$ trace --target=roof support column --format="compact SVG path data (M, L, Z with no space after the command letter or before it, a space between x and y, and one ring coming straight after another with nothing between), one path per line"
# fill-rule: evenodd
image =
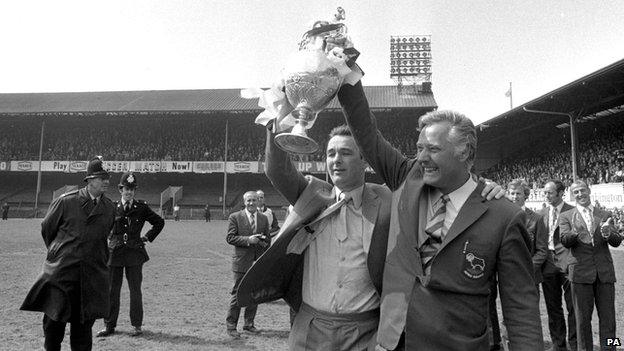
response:
M577 158L578 143L576 129L576 116L571 113L558 112L537 110L533 110L523 107L524 112L543 114L562 116L567 116L569 119L570 128L571 150L572 175L573 181L577 182L578 178L578 167Z

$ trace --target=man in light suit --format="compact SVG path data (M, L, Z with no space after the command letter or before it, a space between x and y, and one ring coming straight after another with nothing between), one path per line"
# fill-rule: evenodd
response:
M566 276L567 272L570 250L563 246L560 239L559 219L562 214L574 208L562 200L565 189L564 184L558 180L551 180L545 184L544 189L547 205L539 212L548 231L548 252L546 260L542 267L542 288L548 316L548 324L554 351L563 351L568 350L566 343L566 322L562 305L562 295L565 302L567 313L567 340L571 350L577 350L577 341L575 317L571 294L570 282Z
M473 180L470 173L476 150L476 131L471 121L462 115L448 111L434 111L421 117L417 159L408 159L386 141L378 131L360 82L353 86L344 84L338 95L348 122L360 149L368 162L393 192L388 248L384 273L377 350L396 349L401 333L405 330L405 350L488 350L487 326L489 281L498 272L502 307L512 350L533 350L543 349L542 333L527 231L524 226L525 216L523 211L506 200L485 201L480 195L484 185Z
M234 246L234 250L232 258L232 268L234 279L234 284L228 312L226 319L227 334L234 338L239 338L240 334L237 330L237 326L241 308L237 304L236 295L240 282L247 271L252 265L264 252L270 243L269 226L267 218L262 214L257 211L257 195L255 191L248 191L243 195L244 205L244 209L231 214L228 220L229 221L228 230L226 239L227 243ZM253 304L245 307L243 331L253 334L257 334L261 331L254 326L254 320L257 310L257 305Z
M535 285L539 298L539 285L542 281L541 268L546 259L548 251L547 247L548 243L548 233L540 215L525 206L526 200L530 194L530 189L527 182L521 179L517 179L510 182L507 187L507 197L510 201L523 209L526 214L526 220L525 224L530 240L530 250L532 257L534 271ZM501 350L501 339L498 315L496 302L497 296L497 280L493 280L491 286L490 305L489 309L492 334L492 342L489 350Z
M593 350L593 342L591 320L595 303L599 318L600 350L616 350L615 346L606 344L606 338L615 338L616 325L614 300L615 296L615 289L614 284L616 280L612 257L608 246L618 247L623 239L615 227L611 213L591 204L589 187L582 181L575 181L571 186L571 190L576 202L575 208L561 215L559 222L562 244L571 250L571 259L569 263L569 278L572 288L572 297L576 319L576 328L579 350Z

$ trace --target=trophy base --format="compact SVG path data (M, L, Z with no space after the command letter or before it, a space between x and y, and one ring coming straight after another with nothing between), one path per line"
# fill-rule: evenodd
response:
M319 144L311 138L297 134L289 133L282 133L275 136L275 143L283 150L289 153L294 154L312 154L316 152L319 148Z

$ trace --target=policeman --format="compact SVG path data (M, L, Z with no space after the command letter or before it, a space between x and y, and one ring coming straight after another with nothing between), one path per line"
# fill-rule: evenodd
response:
M87 164L86 187L62 195L52 202L41 225L41 232L47 251L47 255L42 272L28 294L21 308L23 310L44 312L43 322L44 346L45 350L60 350L65 333L66 324L70 323L70 345L72 350L92 350L92 327L96 319L106 317L109 311L109 279L107 238L113 226L115 208L112 201L105 196L109 183L110 174L103 168L102 158L94 158Z
M105 337L114 334L119 312L120 302L120 293L124 267L130 293L130 320L133 327L132 336L137 336L143 333L141 329L143 317L142 295L141 291L142 275L142 264L149 260L145 245L147 241L152 242L164 227L164 220L151 209L145 201L134 199L137 186L137 175L131 172L126 172L122 176L118 185L122 200L115 204L115 223L109 239L110 257L108 263L110 270L110 315L105 321L105 329L97 333L97 337ZM141 231L146 220L153 226L145 235L141 237Z

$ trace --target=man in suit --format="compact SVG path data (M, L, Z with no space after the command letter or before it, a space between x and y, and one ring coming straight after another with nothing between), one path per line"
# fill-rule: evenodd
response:
M261 190L257 190L256 192L258 196L258 211L266 216L268 221L270 225L270 236L272 237L276 235L279 231L280 227L277 219L275 215L271 209L265 204L265 193Z
M614 300L615 296L615 289L614 284L616 280L612 257L608 246L618 247L624 238L617 231L611 213L591 204L590 195L590 189L584 181L575 181L571 186L571 190L576 202L575 208L562 214L559 221L562 244L571 250L571 259L569 265L569 279L571 283L579 350L593 350L593 343L591 319L595 303L599 318L600 350L616 350L615 346L606 344L606 338L615 338L616 325Z
M264 252L270 243L269 226L267 218L262 214L257 211L257 195L255 191L248 191L243 195L244 205L244 209L231 214L228 219L229 223L227 235L226 239L227 243L234 246L234 250L232 258L232 268L234 280L234 285L232 290L229 308L226 320L227 334L233 338L239 338L240 334L237 330L237 326L241 308L237 305L236 294L242 278L252 265ZM254 320L257 310L257 305L253 304L245 307L243 331L253 334L257 334L261 331L255 327Z
M132 172L127 172L122 175L118 186L122 201L116 203L115 210L115 224L109 238L109 246L110 254L108 264L110 268L110 314L105 320L105 329L98 332L97 337L105 337L115 333L120 305L120 293L123 279L124 267L130 293L130 320L133 327L131 335L136 336L142 334L143 308L141 286L143 278L142 271L143 264L150 259L144 246L148 242L152 242L162 230L165 224L163 219L153 211L145 201L135 199L137 184L137 175ZM144 236L141 236L142 229L146 221L153 226Z
M331 130L326 151L327 170L334 185L314 177L305 177L293 166L288 154L275 146L273 134L268 130L266 149L266 173L273 185L294 207L279 232L278 239L251 269L241 284L238 297L241 304L266 302L284 298L295 313L289 339L289 350L327 350L331 349L352 350L364 350L375 334L378 322L381 279L385 257L388 233L390 192L385 186L365 182L366 163L361 156L347 127L343 125Z
M104 194L108 187L110 175L103 169L101 158L94 158L87 165L86 187L62 195L53 201L42 223L42 235L47 251L43 271L29 292L20 309L43 312L44 350L60 350L67 322L71 324L70 343L72 350L92 350L92 329L95 319L107 317L109 312L109 276L107 264L108 255L107 238L114 221L114 205Z
M470 173L476 151L476 131L471 121L463 115L450 111L433 111L419 119L418 159L408 159L387 142L378 131L360 82L353 86L344 84L338 95L349 126L366 160L393 192L388 248L384 273L377 350L397 348L401 333L405 330L405 350L483 350L489 347L487 328L489 281L498 272L502 307L511 348L515 350L540 350L543 345L537 293L534 286L533 271L524 212L506 200L485 201L480 195L484 185L473 180Z
M529 236L530 244L530 251L532 258L534 272L535 286L539 296L539 285L542 281L541 268L546 259L548 251L547 247L548 243L548 233L540 215L525 206L526 200L530 194L530 188L527 182L521 179L517 179L510 182L507 187L507 197L510 201L523 209L526 214L526 220L525 225ZM492 342L489 350L501 350L501 339L497 308L496 302L497 296L497 279L493 279L491 287L490 302L489 310L492 334Z
M566 343L566 324L562 304L562 295L565 302L567 313L567 333L570 350L577 350L577 341L575 315L572 301L570 283L566 276L570 252L561 244L560 235L559 219L562 214L574 208L562 200L565 189L564 184L558 180L551 180L545 184L544 189L547 205L540 212L548 232L548 252L546 260L542 267L542 288L548 316L548 324L554 351L561 351L568 350Z

